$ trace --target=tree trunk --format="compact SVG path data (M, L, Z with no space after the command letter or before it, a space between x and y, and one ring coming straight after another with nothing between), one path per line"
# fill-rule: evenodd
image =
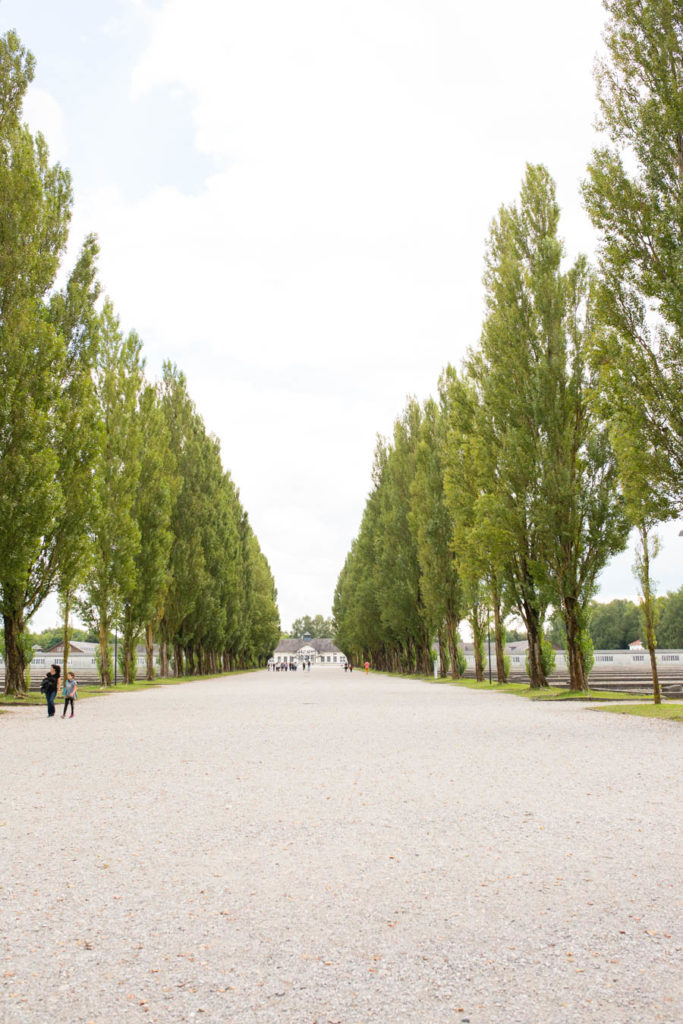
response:
M438 634L439 656L439 678L446 679L448 672L448 653L446 632L447 632L445 624L443 625Z
M524 601L520 610L527 631L528 645L528 657L530 681L531 688L535 689L547 687L548 685L542 665L541 640L538 612L530 606L528 602Z
M154 634L153 625L151 622L147 624L145 632L146 662L146 680L154 680Z
M177 679L183 676L184 659L183 658L183 647L179 644L174 644L174 675Z
M186 667L187 675L194 675L196 671L195 665L194 648L192 644L188 644L185 649Z
M477 682L484 682L484 669L482 653L483 637L483 631L480 620L480 608L477 603L472 609L470 620L474 644L475 675Z
M168 643L166 638L162 637L160 644L160 676L163 678L169 678L171 673L169 656Z
M65 684L69 665L70 643L69 641L70 637L69 623L70 605L71 594L68 590L63 597L63 645L64 649L63 654L62 675L61 679L62 685Z
M652 591L650 576L650 539L647 527L639 528L642 549L641 566L638 574L642 592L642 598L641 602L645 621L646 633L646 642L649 653L653 686L653 700L655 704L661 704L661 690L656 661L656 649L654 599ZM654 549L656 554L657 541L655 537Z
M493 598L494 628L495 642L496 668L497 680L499 684L505 684L508 680L505 665L505 657L503 639L503 630L504 628L501 615L500 598L497 590L494 587Z
M108 661L108 634L107 625L104 621L100 620L99 627L99 644L100 666L100 677L101 685L107 687L111 686L111 676Z
M125 623L122 639L123 643L123 668L124 684L130 684L135 681L137 665L137 660L134 642L134 638L129 623Z
M588 687L583 660L583 654L581 648L581 627L578 619L576 599L566 596L563 600L563 609L567 640L567 654L569 665L569 687L571 691L587 691Z
M23 613L3 614L5 647L5 695L24 696L27 691L25 676L25 660L22 642L22 635L24 630Z

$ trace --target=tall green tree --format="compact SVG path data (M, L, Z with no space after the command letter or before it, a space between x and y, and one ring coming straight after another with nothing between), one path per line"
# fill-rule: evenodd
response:
M95 476L96 501L91 563L84 584L84 595L79 604L80 613L86 623L99 632L99 667L102 686L112 685L109 638L113 627L121 627L125 596L132 591L136 577L136 561L140 548L140 528L136 519L135 508L142 463L142 433L138 409L143 383L143 368L140 337L133 332L123 336L111 302L106 301L101 316L101 352L94 387L98 403L102 440Z
M62 674L65 679L68 668L71 629L69 623L71 613L75 606L78 589L83 582L92 556L91 542L94 528L95 496L93 482L95 461L101 441L101 428L95 391L92 385L100 343L100 321L95 307L101 290L96 275L96 262L99 250L95 236L89 236L64 290L52 295L48 309L50 321L66 343L67 360L63 386L65 399L59 422L60 450L58 477L64 499L59 508L65 540L63 544L56 584L63 621L62 639L64 644ZM74 450L75 438L80 438L79 451Z
M431 674L431 644L430 627L425 608L416 538L410 516L411 495L416 469L416 455L419 442L422 415L418 402L411 400L400 418L395 422L391 445L387 447L379 493L379 527L375 540L375 560L373 570L373 581L386 640L393 652L395 670Z
M7 693L25 693L23 634L26 622L55 587L73 554L75 535L81 528L73 512L80 507L89 488L93 448L87 413L81 423L77 413L78 402L85 396L96 349L96 337L86 329L69 333L68 324L80 316L71 300L77 291L86 307L93 297L93 269L96 246L89 240L72 277L63 303L72 305L69 315L62 316L57 303L50 305L49 297L67 241L72 202L70 174L58 164L50 165L47 145L40 134L33 135L20 121L25 92L34 74L34 59L12 31L0 38L0 194L3 200L0 221L0 504L0 608L3 616L6 666L5 689Z
M200 537L200 526L202 515L202 486L206 448L202 443L205 431L188 392L185 376L173 365L165 362L162 373L162 406L169 433L171 450L176 457L179 487L171 519L172 544L170 554L168 583L163 603L163 612L160 623L161 675L169 674L169 651L173 650L175 675L182 675L184 664L183 649L185 638L184 627L194 609L199 591L205 580L205 559Z
M416 452L415 473L411 487L411 525L416 541L417 555L420 572L420 591L425 617L432 635L438 637L440 654L440 675L445 677L449 665L453 679L458 675L458 628L463 615L463 587L454 562L452 538L453 524L446 500L445 485L446 450L448 423L445 409L431 398L425 403Z
M587 689L587 611L598 574L610 556L624 546L628 527L617 485L615 460L607 433L592 402L593 389L586 356L593 337L589 276L583 256L564 272L562 266L563 246L558 234L559 214L554 183L544 166L528 166L518 205L502 209L491 233L486 269L487 309L479 355L471 362L471 373L481 381L476 432L495 461L488 475L492 482L493 512L504 517L501 527L509 539L506 574L509 589L529 634L529 661L533 686L543 685L542 623L548 604L560 606L565 620L571 688Z
M487 474L490 513L497 518L496 532L505 542L505 572L514 607L524 622L528 637L531 686L537 688L547 685L542 663L541 646L545 614L553 593L545 557L544 534L539 521L542 468L542 393L549 355L557 344L557 321L562 312L554 307L555 292L553 278L557 273L560 249L556 236L558 210L548 196L547 171L528 167L518 206L502 207L491 229L487 250L485 275L486 311L479 352L470 360L469 373L477 383L479 395L475 433L479 450L494 460Z
M444 492L452 523L451 544L474 639L475 673L479 680L483 679L482 631L489 622L484 605L493 610L497 679L500 684L507 681L508 668L504 652L505 642L505 567L511 555L510 537L499 516L499 505L491 487L495 474L495 452L488 447L480 422L481 414L476 375L460 374L449 365L442 375L439 386L448 421L444 465Z
M597 67L598 98L608 144L594 152L583 189L587 210L599 234L600 314L605 326L594 355L610 405L613 435L626 430L640 450L648 453L648 485L668 500L668 515L683 509L683 404L680 397L683 372L683 199L683 9L677 0L602 0L609 17L604 35L608 55Z
M157 389L148 383L140 392L137 409L132 414L138 419L136 436L139 440L139 471L133 499L132 513L139 533L139 541L134 557L134 572L126 575L121 589L124 680L129 683L136 678L136 644L144 635L146 651L146 674L148 679L153 678L153 653L154 635L168 580L170 550L172 542L171 517L177 489L174 457L170 447L169 433Z
M373 488L367 500L358 535L354 540L338 579L333 602L333 612L336 626L335 642L352 663L360 664L367 660L379 667L389 667L387 645L381 618L379 602L374 583L375 554L380 512L379 498L385 454L385 446L380 441L376 450L373 477Z

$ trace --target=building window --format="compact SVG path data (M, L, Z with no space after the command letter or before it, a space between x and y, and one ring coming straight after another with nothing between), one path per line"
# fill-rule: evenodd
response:
M644 659L644 655L633 655L632 657L632 661L635 662L642 662L646 659Z
M662 661L679 661L680 659L679 655L675 654L664 654L660 657Z
M602 662L613 662L614 659L612 655L596 655L595 660Z

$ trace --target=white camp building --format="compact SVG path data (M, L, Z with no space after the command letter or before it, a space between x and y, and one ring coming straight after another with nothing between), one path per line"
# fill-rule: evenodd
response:
M281 663L303 665L307 664L343 667L347 662L346 656L335 645L330 638L313 638L306 633L303 638L287 638L281 639L270 661L271 665Z

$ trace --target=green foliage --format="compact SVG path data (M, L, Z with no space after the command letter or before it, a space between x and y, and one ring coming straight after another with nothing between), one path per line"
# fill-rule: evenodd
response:
M38 632L27 632L26 634L32 645L38 646L42 650L48 649L58 643L63 639L62 625L57 625ZM71 628L70 633L70 639L75 642L79 641L97 642L98 636L91 631L77 628Z
M424 600L415 518L410 514L422 415L418 404L411 400L402 416L396 421L391 442L380 438L377 445L373 473L373 490L368 498L358 537L353 543L337 584L333 606L337 645L356 663L369 659L378 670L417 670L428 675L431 669L431 642L433 637Z
M70 573L83 529L80 518L91 501L92 464L97 443L88 409L88 387L98 341L90 329L97 289L94 279L95 242L89 239L63 294L48 300L67 241L72 199L70 176L59 164L50 165L47 146L41 135L32 136L21 120L23 99L34 72L34 60L11 31L0 39L0 189L3 215L0 227L0 467L0 606L3 616L7 651L6 692L25 691L22 639L24 625L63 576Z
M593 330L590 275L583 256L564 272L561 265L563 246L558 234L559 214L554 183L544 166L528 166L518 204L502 207L491 229L486 258L487 311L479 351L471 356L468 368L476 393L470 427L459 447L478 481L471 505L471 530L480 531L485 523L488 550L493 551L511 607L523 619L530 641L529 654L532 686L545 685L540 639L546 608L552 603L563 611L573 687L585 689L579 638L598 575L610 556L624 546L628 529L617 487L616 466L605 428L591 404L592 386L586 357Z
M95 476L95 508L93 513L90 563L84 580L84 595L78 606L83 621L100 632L102 684L110 686L109 660L106 650L108 635L115 625L119 625L126 597L134 587L136 576L136 560L140 552L141 532L136 517L135 503L141 473L143 439L138 412L143 383L143 364L140 338L133 332L123 337L111 303L106 301L100 318L101 350L94 385L102 441Z
M445 639L449 660L452 664L452 674L459 674L456 649L458 627L464 612L465 595L462 581L453 556L453 522L445 483L449 424L448 413L448 394L442 390L440 405L430 399L425 403L415 461L415 471L411 487L410 525L415 537L420 576L420 592L424 608L424 615L430 636L439 636Z
M580 648L584 674L587 679L594 665L594 646L589 632L583 629L580 634Z
M659 621L658 630L659 646L663 648L676 649L683 649L683 586L676 591L670 592L664 597L658 598L658 613Z
M618 599L607 603L591 602L590 611L589 628L594 648L600 650L607 650L628 649L628 645L640 637L641 628L638 607L632 600Z
M459 638L456 650L457 677L462 677L466 671L467 665L467 659L460 645Z
M208 435L188 393L184 375L169 364L164 364L160 406L167 426L170 448L175 457L175 493L170 520L171 543L168 558L167 581L160 607L160 629L162 648L172 647L175 675L183 674L185 662L191 673L212 669L221 662L226 669L232 666L247 667L265 664L281 637L276 590L270 568L253 533L231 477L222 468L218 440Z
M321 614L313 616L305 615L293 621L289 636L300 637L307 633L316 638L333 638L335 634L335 624L333 618L324 618Z
M167 365L159 388L144 381L141 343L134 331L124 337L109 299L98 314L97 241L89 235L62 291L53 288L67 240L72 201L70 174L57 164L51 166L45 141L22 124L22 104L36 64L12 31L0 37L0 385L0 610L3 614L7 693L24 691L27 635L23 626L52 590L59 593L66 625L40 640L44 644L62 639L74 600L99 647L103 683L111 682L111 630L121 630L124 677L134 674L134 645L144 630L148 644L161 623L162 643L172 643L179 672L185 658L194 672L234 661L240 665L264 663L280 636L274 580L241 506L235 485L222 468L218 441L208 435L187 393L183 376Z
M546 634L550 642L555 648L566 649L566 628L564 619L561 610L554 609L549 618L546 628Z
M632 474L631 457L638 454L647 466L640 491L657 498L659 518L683 507L683 408L680 400L683 369L683 304L681 296L683 237L683 202L681 192L683 172L683 11L677 0L651 0L647 4L624 0L603 0L609 16L605 34L608 56L597 68L598 96L608 145L594 152L583 191L587 210L600 235L599 257L601 277L599 315L606 329L596 340L595 359L610 412L612 438L620 458L622 473Z

